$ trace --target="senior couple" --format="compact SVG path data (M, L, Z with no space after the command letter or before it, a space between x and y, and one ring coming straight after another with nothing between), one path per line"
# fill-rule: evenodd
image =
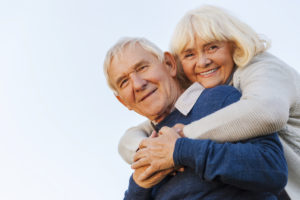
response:
M264 98L257 98L257 94L270 90L269 85L259 85L258 83L276 82L279 90L287 84L299 81L297 73L273 56L264 52L266 48L262 41L256 38L256 34L248 41L232 28L226 34L226 27L219 28L225 32L220 34L205 32L205 26L201 26L201 30L189 27L193 32L194 38L181 38L181 42L177 42L177 48L172 48L172 53L164 53L153 44L145 39L137 38L126 38L121 40L108 51L104 65L104 71L109 85L120 102L130 110L137 112L149 119L148 126L143 125L138 127L142 132L129 130L120 141L121 154L125 160L134 162L132 166L135 170L129 181L129 186L124 199L289 199L283 188L287 182L287 165L281 143L277 133L278 127L272 123L266 124L266 128L259 124L250 124L256 121L250 112L247 126L247 110L243 109L240 124L231 124L229 119L240 114L237 108L247 100L256 105L258 100L265 107ZM233 135L229 140L217 138L221 134L215 133L205 139L198 135L202 128L197 128L197 123L215 115L221 111L229 113L226 118L215 117L215 121L205 124L207 127L218 126L223 127L224 132L230 130L232 126L240 126L241 133L239 137ZM192 12L193 16L208 11L219 17L224 24L234 21L233 19L226 20L226 16L213 7L206 7ZM295 154L296 144L290 150L288 145L283 142L286 156L291 157ZM279 82L276 73L280 73L284 77L290 76L295 78ZM186 76L193 84L186 83L182 78L182 70ZM289 118L296 118L293 122L297 126L297 116L289 114ZM238 90L230 86L232 82L235 87L239 88L243 94L242 98ZM286 67L286 74L280 72L282 66ZM257 118L264 116L264 110L260 111ZM253 48L242 49L246 45L251 46L254 42ZM293 106L298 105L298 96L295 103L290 101ZM235 22L234 26L246 28ZM289 169L295 169L293 164L289 164ZM193 121L194 127L187 129ZM298 95L299 91L293 93L291 88L289 92ZM285 98L290 98L290 94L286 93ZM183 20L182 24L187 24L188 20ZM221 121L229 121L225 126ZM230 38L225 34L236 35ZM181 31L188 31L179 26ZM196 25L200 27L199 22L195 21ZM205 24L210 28L213 24ZM218 30L213 27L208 30ZM282 99L273 99L277 102ZM243 32L249 34L249 30ZM298 109L289 109L294 111Z

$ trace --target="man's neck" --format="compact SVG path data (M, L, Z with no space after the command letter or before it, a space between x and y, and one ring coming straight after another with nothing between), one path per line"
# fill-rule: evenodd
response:
M156 124L160 122L172 112L175 108L175 104L177 100L184 91L185 90L180 87L176 90L175 90L176 92L174 100L167 108L163 113L157 116L152 120L150 119L154 124Z

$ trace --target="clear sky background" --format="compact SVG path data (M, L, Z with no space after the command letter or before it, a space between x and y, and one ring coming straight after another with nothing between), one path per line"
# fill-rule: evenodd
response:
M107 86L102 71L102 63L107 50L122 36L140 36L148 38L164 50L168 50L168 45L175 26L185 12L204 4L221 6L253 27L257 32L262 33L272 40L271 52L300 71L299 57L300 39L300 2L296 0L249 0L245 1L235 0L153 0L149 1L135 0L25 0L0 0L0 200L83 200L122 199L131 171L129 166L122 160L117 151L118 140L127 128L143 121L144 118L126 109L117 101Z

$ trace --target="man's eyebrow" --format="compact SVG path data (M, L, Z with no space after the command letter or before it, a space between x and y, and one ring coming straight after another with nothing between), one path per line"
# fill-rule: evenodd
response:
M148 64L149 64L149 62L145 60L141 60L141 61L137 63L132 67L135 69L143 65Z
M145 64L147 64L150 62L143 60L140 61L132 66L131 69L135 69L134 70L139 67ZM117 78L116 83L118 86L122 80L126 77L127 77L128 74L123 74L123 75ZM131 73L133 70L130 71L130 72Z
M193 51L193 48L190 48L183 50L182 53L185 53Z
M116 84L118 87L119 85L119 84L126 76L127 75L124 75L120 76L118 79L117 77Z

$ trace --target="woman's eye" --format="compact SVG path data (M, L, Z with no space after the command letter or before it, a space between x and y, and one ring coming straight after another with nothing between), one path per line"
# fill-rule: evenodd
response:
M208 47L208 50L209 52L214 51L218 49L218 46L216 45L212 45Z
M192 53L188 53L184 55L184 58L192 57L194 54Z

